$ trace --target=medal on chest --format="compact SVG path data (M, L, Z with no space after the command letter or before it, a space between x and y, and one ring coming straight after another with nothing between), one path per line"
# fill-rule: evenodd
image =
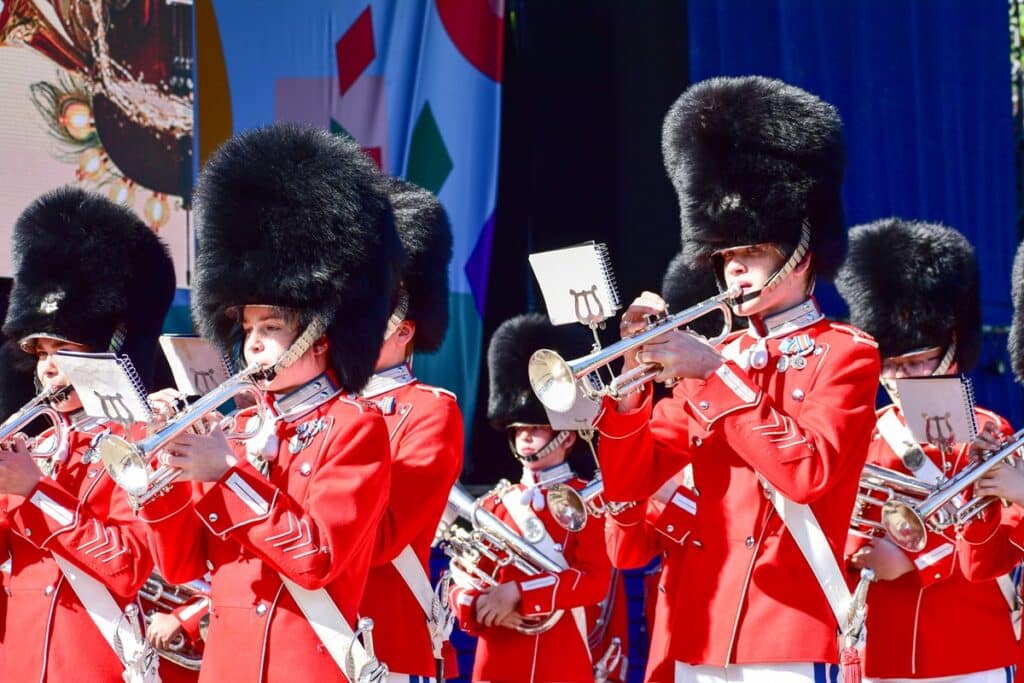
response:
M326 418L320 417L301 424L296 427L296 432L291 438L289 442L289 452L294 455L299 453L309 446L317 435L326 428Z
M808 334L800 334L781 340L779 350L782 355L778 361L777 368L778 372L785 372L790 368L797 370L803 370L807 365L807 356L815 350L815 344L813 338Z
M530 516L525 522L523 531L524 537L529 543L539 543L545 536L546 531L543 524L539 518L535 516Z

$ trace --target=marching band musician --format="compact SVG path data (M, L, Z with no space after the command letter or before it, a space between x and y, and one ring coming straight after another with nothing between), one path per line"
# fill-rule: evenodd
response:
M665 570L661 583L667 605L666 635L660 650L651 652L646 679L653 681L821 681L839 660L837 627L842 609L828 599L818 576L830 587L844 580L840 560L871 427L879 364L876 342L855 328L826 321L811 292L815 277L831 278L847 249L840 190L844 162L839 117L834 107L795 87L760 77L710 79L692 86L673 104L664 123L662 148L668 173L680 197L683 249L697 259L710 257L722 290L741 290L731 303L734 314L749 318L750 330L734 333L716 348L687 332L671 332L625 356L624 371L646 363L660 366L659 380L680 379L672 394L653 408L651 386L618 402L607 397L597 424L601 436L598 452L609 500L626 501L646 499L688 463L693 467L695 513L676 571ZM619 328L624 339L645 325L645 316L662 314L665 305L659 296L646 292L625 311Z
M1007 601L996 580L972 584L957 567L953 529L946 533L930 532L924 549L910 553L882 535L869 541L851 533L846 552L854 569L872 568L876 581L868 593L867 632L864 667L866 676L879 681L948 681L950 676L963 683L1006 682L1008 669L1017 659L1017 645ZM850 229L848 255L836 278L837 289L849 306L851 323L873 335L880 345L883 385L891 391L891 379L953 374L969 371L976 363L981 349L981 323L977 263L972 246L958 231L944 226L890 218ZM868 449L867 461L930 484L953 476L970 462L970 444L916 444L894 390L889 392L894 402L878 411L878 421ZM1013 431L1005 419L980 407L975 409L977 423L1006 436ZM952 610L970 629L951 629L946 621ZM1012 523L1020 518L1020 508L1005 508L1004 523ZM877 519L878 507L870 509L865 516Z
M390 683L443 679L442 664L454 676L457 666L445 632L444 615L437 614L444 601L436 599L429 572L429 557L437 526L446 506L448 493L462 470L463 420L454 393L420 382L411 372L412 351L435 351L442 343L448 324L448 266L452 252L452 237L445 209L430 192L391 177L388 189L399 234L409 257L373 375L361 394L376 403L383 413L391 442L391 487L387 507L377 532L374 556L360 613L371 618L382 636L377 645L377 656L390 667Z
M155 680L156 656L145 650L139 624L125 613L134 610L136 593L153 568L144 530L89 447L96 436L106 430L120 431L120 426L85 417L79 395L73 390L53 406L68 424L67 441L43 461L34 462L25 437L18 435L0 447L0 517L3 521L0 556L11 556L5 636L6 663L2 678L9 681L88 681ZM66 187L43 195L27 208L14 226L12 248L17 269L3 334L20 342L26 362L33 365L39 390L54 390L69 384L53 359L56 351L111 351L128 356L144 380L148 379L164 317L175 291L173 266L165 246L135 214L101 196Z
M541 347L564 352L586 343L589 337L583 327L553 327L542 314L528 314L506 320L493 334L488 351L490 379L488 418L495 428L506 430L513 455L524 465L521 483L496 489L487 495L481 506L508 524L528 542L566 568L560 575L544 572L530 577L510 564L497 570L497 585L482 592L455 580L451 590L451 602L463 629L479 638L472 681L513 682L594 681L593 664L602 658L604 651L589 651L587 609L610 597L611 567L604 548L602 525L591 519L576 533L560 526L553 517L548 495L553 487L563 483L579 491L586 483L575 475L566 457L578 438L577 431L552 429L547 412L531 392L526 369L530 353ZM565 611L550 629L533 636L516 630L530 619L547 619L558 610ZM625 680L625 658L610 679ZM625 649L626 632L609 633L621 637ZM485 561L480 568L495 569Z
M139 512L150 525L156 563L166 579L181 583L212 572L212 610L200 681L350 680L360 677L349 657L353 631L372 556L376 529L387 500L390 464L387 427L379 411L357 395L372 374L404 256L381 177L354 143L302 125L277 124L239 134L223 145L204 166L197 189L198 260L192 295L193 315L203 336L228 351L239 346L244 363L277 370L260 384L266 391L262 420L248 407L235 420L244 426L258 420L259 432L242 444L231 444L217 424L205 435L179 434L159 458L182 472L182 480Z

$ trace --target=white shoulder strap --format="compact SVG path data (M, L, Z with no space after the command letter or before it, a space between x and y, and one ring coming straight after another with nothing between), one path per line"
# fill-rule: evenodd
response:
M400 554L392 560L392 564L414 596L424 613L428 625L432 643L432 648L435 659L443 658L442 647L450 632L450 621L445 613L446 609L433 587L428 576L414 551L410 545L406 545Z
M124 677L125 683L160 683L157 654L150 648L142 636L138 617L133 618L123 611L103 584L59 555L53 554L54 559L68 583L78 597L90 618L114 653L125 667Z
M831 547L813 512L809 506L788 500L773 487L769 487L770 499L813 572L827 599L841 630L845 631L852 614L853 597L845 581L845 575L832 552Z
M372 652L368 652L359 641L347 621L325 589L309 590L300 586L281 574L282 581L321 642L342 673L352 683L373 679L373 672L380 667Z
M502 502L508 510L519 529L523 530L529 527L543 529L543 536L536 542L531 542L540 552L553 560L565 570L570 566L561 551L556 545L543 523L535 514L529 505L522 503L520 489L512 488L502 496ZM572 616L585 645L588 643L585 607L579 606L571 609Z

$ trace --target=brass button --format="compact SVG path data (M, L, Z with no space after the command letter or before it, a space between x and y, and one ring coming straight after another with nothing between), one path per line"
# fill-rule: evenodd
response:
M214 523L218 521L219 517L216 513L209 513L208 518L209 522Z
M666 530L670 533L674 532L674 525L670 525L672 524L666 526Z
M701 447L703 442L701 438L698 436L693 438L693 443L695 447Z
M802 401L805 397L804 391L798 388L792 392L792 396L793 400L798 401Z
M706 410L709 408L709 404L707 400L703 400L699 402L698 407L702 410Z
M256 613L258 616L262 616L266 613L268 609L265 603L260 603L256 608Z
M54 587L53 585L49 585L45 587L43 591L44 595L51 596L54 591Z
M745 545L749 550L749 548L753 548L755 544L755 541L754 537L750 536L745 539Z
M312 469L310 463L305 462L300 465L299 471L302 476L310 476Z

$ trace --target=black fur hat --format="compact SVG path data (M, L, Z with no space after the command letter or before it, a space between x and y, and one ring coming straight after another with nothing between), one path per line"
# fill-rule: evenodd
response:
M752 76L737 78L714 78L692 85L676 100L665 117L662 134L662 150L665 167L679 197L683 241L695 241L709 252L733 246L769 242L784 244L791 253L799 242L803 221L808 225L815 273L829 280L842 261L847 247L840 190L845 160L839 113L833 106L800 89L773 79Z
M447 213L438 199L430 192L396 178L388 178L388 190L399 235L408 255L408 260L402 276L403 288L408 296L408 310L405 317L417 325L413 343L416 349L422 351L435 351L444 339L448 323L448 266L452 256L453 241Z
M849 306L851 323L876 338L882 357L899 355L915 349L932 346L947 348L955 334L957 343L956 362L962 372L970 371L978 361L981 345L981 317L977 260L972 246L960 232L942 225L889 218L852 228L849 234L849 253L836 278L836 288Z
M1012 369L1018 381L1024 383L1024 241L1018 247L1013 263L1011 279L1011 288L1013 308L1013 317L1008 340L1008 348Z
M13 229L12 250L15 272L3 334L30 350L33 336L55 337L80 343L97 352L112 350L129 356L145 383L150 383L158 336L175 291L174 266L163 242L133 212L100 195L67 186L47 193L36 199L19 217ZM122 343L111 345L117 331Z
M200 174L195 199L197 222L197 265L192 294L192 314L202 335L230 350L241 338L237 307L249 304L275 305L301 311L304 326L317 317L327 325L331 362L341 384L347 391L359 391L373 372L404 258L382 176L355 143L309 126L279 123L244 132L228 140L209 160Z
M501 429L517 423L543 425L550 423L543 406L533 393L528 376L528 361L536 350L543 348L554 350L567 360L589 352L593 339L587 328L577 324L553 326L545 314L531 313L507 319L498 327L491 338L487 356L490 380L487 416L493 427Z
M715 273L710 261L694 253L694 249L690 245L685 246L670 262L663 277L661 294L668 306L669 313L677 313L718 294ZM722 331L722 315L716 312L704 316L684 326L710 339ZM731 329L746 326L746 318L733 316Z

